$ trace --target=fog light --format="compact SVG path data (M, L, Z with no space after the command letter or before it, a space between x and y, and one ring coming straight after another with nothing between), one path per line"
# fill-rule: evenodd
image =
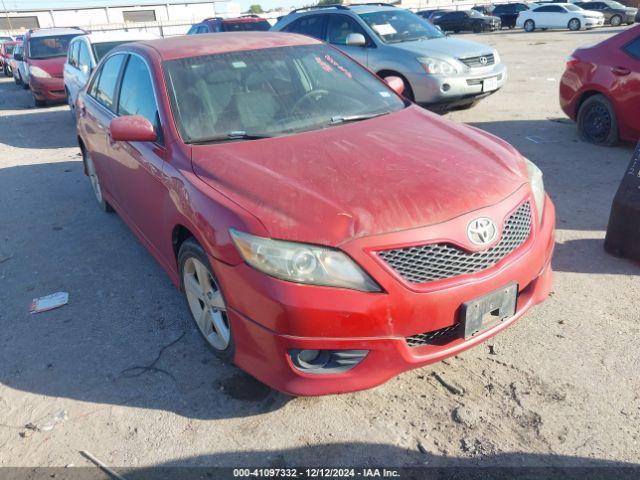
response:
M345 372L353 368L361 362L368 354L368 350L328 350L294 349L289 351L290 358L296 369L303 372L319 374L326 373L340 373Z
M441 86L442 91L445 92L449 91L451 87L449 84L446 83Z

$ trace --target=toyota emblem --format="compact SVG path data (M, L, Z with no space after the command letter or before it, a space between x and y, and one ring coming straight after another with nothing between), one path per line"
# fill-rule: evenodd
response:
M481 56L479 59L480 64L483 65L487 65L488 63L488 58L485 56Z
M497 235L497 228L494 222L489 218L485 217L481 217L470 222L467 228L467 234L470 241L474 244L480 246L485 246L493 242Z

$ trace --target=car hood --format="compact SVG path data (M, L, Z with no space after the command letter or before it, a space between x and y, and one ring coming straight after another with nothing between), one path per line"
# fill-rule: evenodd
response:
M440 38L427 39L415 41L393 44L393 47L409 52L417 56L424 55L430 55L460 58L470 57L484 55L495 50L491 47L480 43L449 37L444 37Z
M206 183L256 216L273 238L336 246L355 238L437 224L477 209L492 205L504 199L528 181L524 164L518 152L505 142L479 130L449 121L412 105L403 111L365 121L277 138L192 146L193 171Z
M67 58L63 56L62 57L58 57L43 59L29 59L28 63L29 63L30 68L37 67L43 70L47 73L53 77L62 77L63 73L64 64Z

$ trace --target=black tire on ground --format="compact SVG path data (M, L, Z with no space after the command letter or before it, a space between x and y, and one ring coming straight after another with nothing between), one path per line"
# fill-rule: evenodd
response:
M180 275L182 292L185 292L184 277L184 268L186 263L189 258L193 258L201 263L207 268L208 272L216 286L220 289L220 284L215 275L205 252L198 242L193 238L189 238L184 241L180 247L178 255L178 263ZM231 363L235 354L235 345L232 331L231 331L229 343L224 350L220 350L211 345L202 334L198 328L202 339L205 344L216 356L225 361ZM187 299L187 309L188 307L188 301ZM231 329L231 324L228 328ZM185 293L185 299L187 298ZM196 322L194 317L194 323Z
M579 31L581 28L581 23L579 19L577 18L572 18L568 23L567 25L570 31Z
M598 94L590 97L582 103L579 109L577 117L577 124L579 136L583 140L597 145L610 146L615 145L618 141L618 130L616 113L612 105L604 95Z
M475 33L481 33L483 30L483 26L479 23L475 23L472 28L472 31Z
M610 24L613 26L618 26L622 24L622 17L619 15L613 15L610 19Z
M525 21L523 27L526 32L533 32L535 29L535 22L532 20L530 19Z
M21 80L17 77L14 76L14 82L16 85L20 85L22 84Z
M92 160L84 147L81 144L81 150L85 172L90 181L96 200L100 209L104 212L109 213L114 212L113 207L104 199L100 182ZM94 183L97 179L97 185ZM95 176L95 179L92 177Z
M47 104L46 100L41 100L34 97L34 103L37 108L41 108L46 106Z

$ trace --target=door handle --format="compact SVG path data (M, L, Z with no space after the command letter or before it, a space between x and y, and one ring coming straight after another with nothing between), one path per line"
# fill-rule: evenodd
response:
M625 67L612 67L611 70L614 75L623 76L629 75L631 72L631 70Z

